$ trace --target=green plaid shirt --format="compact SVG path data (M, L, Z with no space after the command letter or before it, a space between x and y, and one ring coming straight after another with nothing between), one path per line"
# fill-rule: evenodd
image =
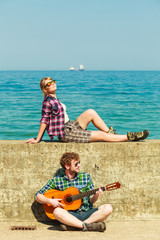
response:
M89 174L84 172L79 172L74 179L71 180L66 177L65 172L63 169L60 169L59 173L46 183L46 185L40 190L36 193L35 198L37 195L38 194L43 194L47 191L51 189L55 189L63 191L64 190L70 187L74 187L78 189L81 192L85 192L93 189L94 187L92 180ZM87 211L92 208L93 208L93 206L90 202L90 197L84 197L83 200L81 207L80 206L79 210Z

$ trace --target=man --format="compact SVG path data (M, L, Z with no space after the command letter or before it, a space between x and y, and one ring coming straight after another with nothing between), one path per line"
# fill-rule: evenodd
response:
M102 205L97 208L93 208L93 204L97 201L100 195L104 192L100 189L93 195L91 197L87 197L83 198L83 202L79 209L74 211L68 211L64 209L64 205L61 202L62 199L54 199L48 198L43 195L46 191L51 189L64 190L72 186L83 192L85 192L94 189L93 183L89 174L84 172L80 172L80 162L78 153L69 152L64 154L61 158L60 163L63 169L61 172L50 180L48 182L41 190L36 193L35 198L36 201L43 204L49 204L54 208L53 212L54 216L61 224L61 230L71 230L94 231L98 231L103 232L106 228L105 222L104 222L111 213L112 209L111 205L107 204Z

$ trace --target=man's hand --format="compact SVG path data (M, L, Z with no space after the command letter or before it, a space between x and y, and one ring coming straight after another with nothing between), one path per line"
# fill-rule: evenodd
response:
M48 199L48 204L49 204L54 208L60 207L62 208L66 207L62 204L61 203L62 199Z
M35 200L40 203L42 204L46 204L50 205L54 208L61 207L63 208L66 207L62 204L61 203L62 199L55 198L55 199L48 198L46 197L42 194L39 194L37 195Z
M99 188L98 191L97 190L94 196L97 197L97 198L103 194L103 192L101 188Z
M97 192L96 190L96 193L90 198L90 202L93 204L94 203L98 200L99 196L101 196L103 193L102 189L100 187Z

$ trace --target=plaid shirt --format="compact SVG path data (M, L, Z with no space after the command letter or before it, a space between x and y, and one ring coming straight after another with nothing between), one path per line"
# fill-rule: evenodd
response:
M47 95L42 104L42 117L40 123L43 123L47 124L47 131L49 136L51 140L55 137L54 136L60 137L64 137L65 136L64 131L64 112L63 108L60 103L57 99L49 95Z
M36 193L35 198L37 195L38 194L44 194L47 190L54 189L60 190L62 191L70 187L74 187L78 189L81 192L85 192L91 190L93 190L94 186L91 178L89 174L84 172L79 172L76 177L72 180L68 179L63 169L60 169L59 173L57 175L47 182L47 184L40 190ZM90 202L90 197L84 197L83 200L81 207L80 206L79 210L87 211L92 208L93 208L93 206Z

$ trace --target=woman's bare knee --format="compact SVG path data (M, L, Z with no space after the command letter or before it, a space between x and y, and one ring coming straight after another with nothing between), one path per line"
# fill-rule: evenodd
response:
M88 113L86 114L90 114L88 115L92 116L92 118L96 115L97 115L96 111L93 109L89 109L85 111Z
M97 114L95 110L93 109L89 109L82 113L83 116L88 117L89 117L91 121Z
M86 129L88 125L92 120L93 122L93 120L95 117L97 113L92 109L89 109L87 110L80 115L77 119L80 125L83 129Z

